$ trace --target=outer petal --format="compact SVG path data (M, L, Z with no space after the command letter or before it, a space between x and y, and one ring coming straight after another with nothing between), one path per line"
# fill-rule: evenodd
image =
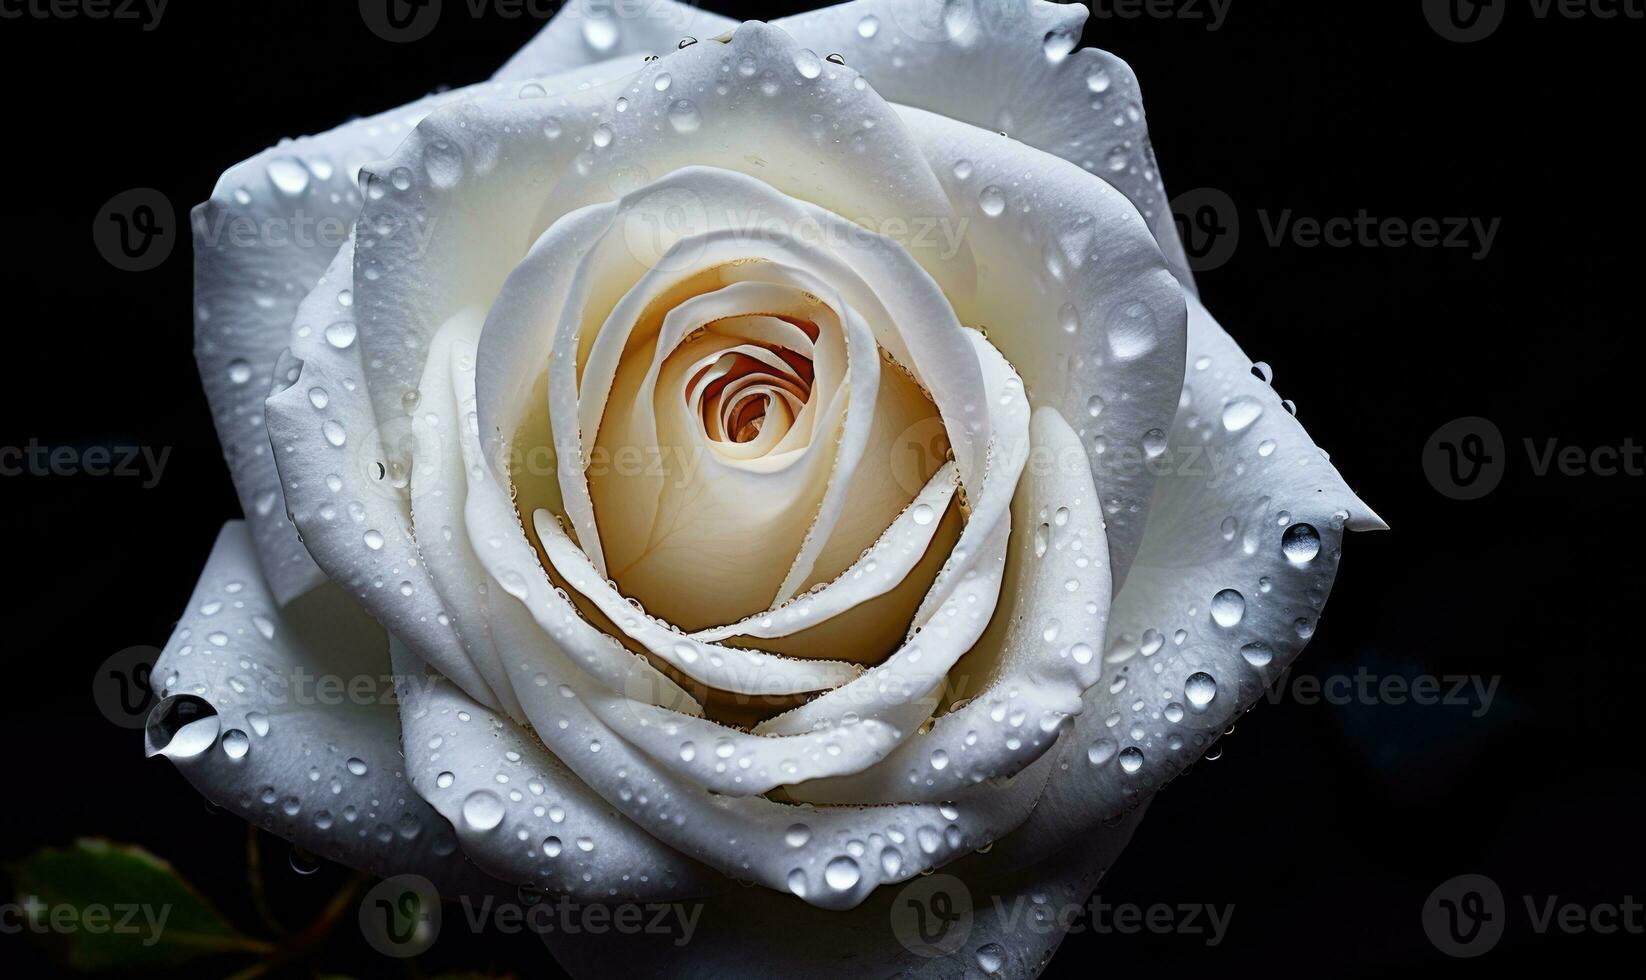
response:
M1024 980L1040 975L1064 937L1059 914L1088 900L1099 880L1129 841L1141 816L1140 812L1029 869L1006 873L980 856L969 857L933 874L881 890L863 905L848 912L815 910L791 899L754 890L736 890L707 900L689 938L677 930L640 936L569 935L558 931L544 937L559 963L574 976L601 976L613 961L622 960L626 974L640 980L706 980L753 975L810 980L836 980L841 976L920 978L924 980Z
M280 353L292 345L291 328L300 304L347 240L363 203L358 176L363 165L387 157L421 119L438 106L480 97L519 94L521 83L511 80L478 85L430 96L394 110L348 123L325 133L282 143L227 170L208 199L192 211L195 246L195 355L240 503L251 527L265 574L278 600L287 602L324 581L289 521L261 412ZM516 73L540 74L552 68L539 54L524 52L510 63ZM583 81L612 73L613 67L593 66L578 74Z
M1116 589L1122 585L1143 533L1157 476L1170 465L1163 440L1176 408L1183 378L1185 322L1184 296L1139 216L1115 190L1062 160L1014 141L929 113L903 109L902 115L962 217L979 268L977 298L956 305L965 322L986 324L990 338L1022 376L1034 405L1055 407L1077 431L1090 456L1105 515Z
M1065 738L1054 777L1031 819L993 855L1004 863L1018 865L1038 860L1058 844L1133 809L1200 756L1295 658L1311 636L1334 580L1344 529L1377 529L1383 522L1353 494L1272 389L1252 374L1252 363L1195 299L1190 301L1190 373L1182 406L1170 437L1172 447L1194 451L1201 464L1181 466L1162 478L1143 546L1111 610L1103 680L1086 694L1087 709Z
M889 101L943 115L991 133L998 132L1069 161L1110 183L1143 215L1173 271L1190 291L1194 287L1150 142L1137 78L1124 61L1100 49L1076 49L1088 14L1085 5L1050 3L1039 0L859 0L782 19L774 23L817 50L841 53Z
M390 641L398 681L407 770L414 786L458 830L465 854L482 868L504 880L566 895L575 901L655 901L709 893L727 887L724 878L674 851L630 822L580 781L530 731L467 697L461 690L425 667L400 644Z
M324 587L281 609L261 574L248 527L233 521L224 528L176 630L153 669L161 699L151 714L147 736L149 755L166 755L209 800L318 855L383 875L416 872L435 880L442 888L475 893L495 886L461 860L452 828L418 796L406 779L399 753L400 736L385 633L339 590Z

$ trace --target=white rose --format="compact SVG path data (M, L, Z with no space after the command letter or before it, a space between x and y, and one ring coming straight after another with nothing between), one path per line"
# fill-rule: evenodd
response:
M597 903L702 901L692 935L549 936L562 963L590 975L609 954L644 975L1035 974L1062 933L995 914L1014 898L1079 902L1126 841L1151 794L1199 757L1302 648L1330 591L1345 529L1380 526L1196 297L1151 153L1135 77L1116 57L1076 46L1085 8L1019 0L863 0L774 22L740 24L665 0L616 3L573 3L492 80L272 149L230 170L197 212L197 356L247 520L226 526L154 675L163 691L147 739L212 800L320 855L382 874L421 873L450 895L507 883ZM943 908L965 931L940 935L915 920L946 887Z

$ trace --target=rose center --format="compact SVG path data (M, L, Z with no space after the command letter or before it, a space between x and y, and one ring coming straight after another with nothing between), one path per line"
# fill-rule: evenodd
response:
M760 345L754 349L727 351L712 364L695 373L684 393L688 408L696 408L706 439L715 443L748 444L764 435L777 438L787 433L812 399L814 371L810 356L777 345Z

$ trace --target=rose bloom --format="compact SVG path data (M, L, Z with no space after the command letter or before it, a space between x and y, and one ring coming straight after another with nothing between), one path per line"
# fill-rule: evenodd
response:
M444 896L535 893L583 905L689 907L691 927L545 930L554 955L572 972L676 976L1037 974L1158 788L1199 758L1297 655L1316 627L1349 529L1381 527L1197 297L1148 138L1136 78L1115 56L1077 46L1086 9L1024 0L864 0L768 23L740 23L664 0L570 4L493 79L279 146L230 169L195 214L197 359L246 518L225 527L153 676L160 697L145 734L212 801L320 856L383 875L414 875Z

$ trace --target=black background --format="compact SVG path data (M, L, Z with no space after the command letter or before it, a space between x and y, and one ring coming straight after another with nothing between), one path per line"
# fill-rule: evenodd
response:
M1187 935L1074 935L1047 975L1142 972L1163 979L1225 967L1365 976L1413 966L1482 971L1513 965L1574 967L1606 954L1638 957L1640 935L1536 934L1521 896L1598 904L1644 895L1638 714L1646 700L1640 641L1641 477L1535 475L1522 441L1594 448L1646 440L1637 395L1644 353L1640 330L1639 66L1646 20L1537 18L1529 0L1510 0L1502 29L1479 44L1451 43L1429 27L1418 0L1318 3L1235 0L1220 31L1192 19L1093 19L1084 40L1126 57L1141 77L1157 153L1172 193L1218 187L1238 205L1244 231L1232 261L1200 277L1207 303L1251 355L1274 365L1277 386L1350 482L1395 530L1350 538L1332 601L1298 673L1500 677L1491 706L1265 703L1241 721L1219 760L1204 762L1165 790L1100 891L1108 903L1234 903L1231 933L1219 948ZM106 723L89 696L94 667L122 647L164 643L222 522L239 514L192 362L188 242L154 272L117 272L94 250L90 228L103 202L128 187L157 187L185 214L227 166L277 141L489 75L541 25L537 21L447 16L429 39L397 46L370 34L349 2L173 2L153 33L129 22L0 20L0 90L6 91L0 171L6 341L0 359L0 444L171 446L163 481L25 476L0 478L0 526L8 574L0 862L86 833L139 843L168 858L242 923L253 919L244 884L244 824L208 809L166 762L142 760L139 734ZM1493 250L1270 246L1258 218L1285 210L1316 217L1503 219ZM1436 885L1466 871L1492 876L1510 903L1504 941L1479 960L1447 960L1425 938L1420 909ZM1429 484L1421 462L1430 433L1462 415L1490 418L1508 443L1504 482L1483 500L1455 501ZM425 956L425 973L462 966L535 974L555 969L531 938L456 935ZM263 840L277 914L300 925L343 880L336 868L303 878L286 871L284 844ZM346 928L329 966L369 974L386 968ZM0 936L0 957L43 971L47 962L16 936ZM804 5L709 5L728 14L774 18Z

